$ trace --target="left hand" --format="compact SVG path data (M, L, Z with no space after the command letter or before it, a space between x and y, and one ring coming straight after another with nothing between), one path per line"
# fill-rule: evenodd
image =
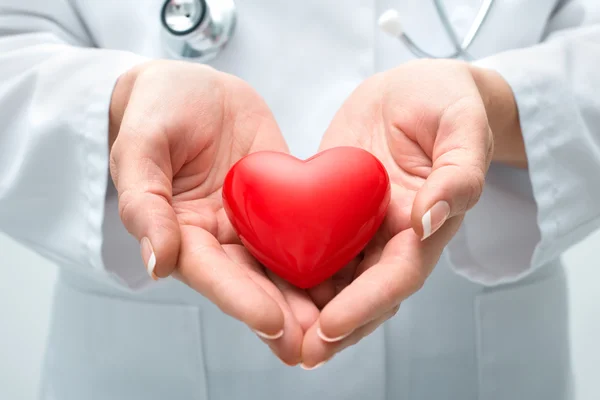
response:
M310 291L316 303L324 307L319 318L305 334L302 353L303 365L310 368L330 359L334 354L359 341L396 313L402 301L421 288L437 263L445 247L457 231L467 210L474 206L482 193L485 177L493 155L495 140L503 148L513 148L511 154L525 152L519 145L520 132L514 97L507 83L496 73L475 69L465 62L457 61L419 60L374 76L358 87L335 116L322 141L321 150L344 145L360 147L372 153L383 162L391 178L392 198L385 221L362 255L331 280ZM337 282L337 290L332 282Z

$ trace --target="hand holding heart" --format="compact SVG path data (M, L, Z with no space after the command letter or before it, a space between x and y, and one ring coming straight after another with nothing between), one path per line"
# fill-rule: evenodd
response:
M318 320L305 334L302 355L304 364L313 366L331 358L335 353L363 338L396 313L402 301L420 289L437 263L444 248L457 231L467 210L474 206L482 192L486 173L492 158L494 142L482 96L469 67L463 62L424 60L406 64L368 79L354 92L337 113L322 140L321 150L342 146L356 146L367 150L379 158L389 173L392 188L390 204L383 224L362 255L340 272L340 278L322 284L313 290L323 308Z
M202 66L171 62L152 63L123 77L115 89L111 118L115 138L111 153L111 172L119 193L121 217L128 230L142 243L142 258L152 268L152 256L156 259L154 272L159 278L172 274L211 300L224 311L254 329L284 362L312 367L332 357L336 352L359 341L396 312L401 302L424 284L446 245L457 230L465 212L477 202L492 155L493 141L484 101L468 65L457 61L418 61L369 78L350 96L333 120L322 141L322 150L348 146L364 149L377 158L357 156L355 164L345 159L351 177L363 168L371 174L358 183L356 210L368 209L372 216L377 216L382 200L387 207L382 217L355 216L346 221L357 236L375 234L361 255L332 251L314 240L315 259L322 261L321 276L304 282L307 287L337 271L332 278L306 291L298 289L262 267L246 249L284 277L286 272L277 269L290 253L310 255L311 246L294 250L289 231L281 236L244 237L248 232L273 234L264 218L239 220L235 225L244 247L223 208L222 191L226 175L243 156L266 149L280 154L288 151L271 113L256 93L238 79ZM300 207L310 196L285 186L289 192L276 194L295 206L299 223L317 214L324 226L337 220L352 181L346 187L320 173L320 182L332 182L342 190L310 201L320 209L314 214ZM377 193L377 165L385 167L392 192ZM329 230L322 241L344 241L357 246L342 228L333 240ZM269 203L258 192L243 192L254 204ZM278 216L289 216L289 210L271 208L270 220L277 225ZM335 169L345 164L328 164L324 155L308 162ZM301 279L307 259L294 265ZM295 187L302 187L309 177L297 175ZM239 179L231 178L230 187L243 187ZM350 202L345 213L351 213L354 205ZM277 171L266 181L276 181ZM309 225L299 225L299 235ZM361 225L366 227L362 233L355 232ZM253 207L242 203L230 207ZM372 202L364 200L375 193Z
M119 195L120 216L127 230L140 241L142 256L151 276L161 278L171 274L216 304L222 311L243 322L264 338L278 338L266 341L275 353L290 365L300 362L303 333L318 318L318 310L306 294L277 278L269 279L266 272L241 244L223 209L221 191L224 179L231 166L247 154L263 150L287 152L287 147L269 109L257 93L240 79L197 64L169 61L156 61L141 65L122 76L114 89L110 112L112 146L110 156L111 174Z

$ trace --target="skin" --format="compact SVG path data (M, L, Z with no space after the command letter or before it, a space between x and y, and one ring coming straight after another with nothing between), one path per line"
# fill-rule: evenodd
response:
M172 275L216 304L222 311L246 324L253 330L276 337L283 329L284 335L276 340L267 341L274 353L287 364L295 365L300 362L303 333L318 318L318 310L306 294L276 279L270 279L263 268L254 260L240 243L222 207L221 190L225 175L235 162L251 152L263 150L287 151L287 147L270 111L258 94L242 80L201 65L170 61L155 61L137 67L120 78L113 93L110 111L110 165L111 175L118 192L120 217L128 231L140 241L148 237L157 259L155 273L159 279ZM147 263L149 256L142 251L142 256Z
M526 167L526 159L514 97L507 83L496 73L471 67L463 62L422 60L403 65L397 68L374 76L361 84L342 106L323 137L321 150L336 146L347 145L362 147L378 157L384 164L391 178L392 200L383 225L362 256L343 272L344 278L321 284L319 304L325 304L318 321L307 331L303 342L302 359L307 366L313 366L329 359L343 349L358 342L397 312L403 301L421 288L437 263L444 248L459 228L466 212L476 204L482 192L488 167L493 160L519 167ZM423 241L422 216L439 201L446 201L450 207L449 220L432 236ZM322 340L329 338L345 338L341 340Z
M227 171L241 157L259 150L289 151L268 106L250 86L237 78L204 66L173 61L155 61L140 65L123 75L115 85L110 111L110 157L111 175L118 191L120 216L127 230L140 241L147 237L157 258L155 273L160 279L172 275L215 303L222 311L266 335L284 335L272 340L261 338L284 363L311 368L333 357L336 353L361 340L397 312L403 300L421 288L438 261L443 249L459 228L465 213L478 202L491 161L523 168L527 166L516 103L510 87L499 74L458 61L419 60L376 75L364 81L343 104L323 137L321 149L344 145L360 146L378 157L385 164L392 182L392 199L385 222L365 251L332 279L306 292L295 288L264 270L239 242L221 206L221 187ZM450 218L431 236L423 241L422 216L441 199L450 205ZM150 257L147 249L141 252L145 262Z

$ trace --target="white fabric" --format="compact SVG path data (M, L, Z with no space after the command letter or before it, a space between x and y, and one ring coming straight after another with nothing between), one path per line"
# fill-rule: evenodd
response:
M529 164L528 175L505 168L494 168L488 180L489 186L482 202L467 216L465 226L451 245L449 255L457 272L475 281L490 285L516 281L558 257L573 244L578 242L600 227L600 98L597 93L600 83L597 63L600 59L600 25L573 27L573 20L584 22L581 5L573 2L556 17L549 39L534 47L509 51L480 60L476 64L499 71L513 88L517 100ZM527 179L531 181L532 193Z
M145 59L165 56L158 17L162 0L113 0L0 0L0 229L64 267L57 290L42 399L155 399L164 398L297 400L309 398L370 399L566 399L570 396L566 283L555 257L598 225L599 109L595 88L600 76L594 69L599 60L596 27L582 28L600 8L598 1L497 0L470 53L504 74L517 95L530 164L529 172L496 167L490 173L483 199L467 217L464 225L423 290L404 303L397 317L357 346L347 350L320 369L311 372L284 367L250 331L223 314L197 294L170 279L153 285L146 275L136 241L127 234L118 220L114 190L108 182L107 123L109 98L119 74ZM429 0L348 0L342 5L324 1L238 0L239 21L234 39L212 66L245 79L268 101L295 156L308 157L314 153L331 118L351 91L368 76L414 58L398 41L377 30L378 15L390 7L398 8L405 31L428 52L444 55L452 47ZM448 0L443 2L460 37L467 33L480 5L480 0ZM515 280L515 284L486 288Z
M30 2L25 6L16 1L1 1L0 7L0 120L3 124L0 142L0 229L14 238L64 267L76 269L101 279L105 275L101 256L104 197L108 175L108 107L114 83L121 74L145 58L130 52L90 48L91 39L67 2Z

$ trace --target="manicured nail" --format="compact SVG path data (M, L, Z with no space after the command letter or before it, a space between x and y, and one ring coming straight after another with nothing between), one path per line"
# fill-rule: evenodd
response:
M319 326L317 329L317 335L324 341L329 343L333 343L338 342L344 339L349 336L352 332L347 333L343 335L334 338L330 338L323 333L320 328Z
M423 235L422 240L426 239L435 233L446 221L450 214L450 208L449 204L445 201L439 201L429 210L423 215L422 219Z
M282 337L284 333L283 329L278 332L278 333L271 335L265 333L260 331L255 330L254 332L259 336L264 339L270 340L274 340L278 339Z
M146 266L147 271L150 277L154 280L158 280L157 276L154 272L156 265L156 257L151 244L148 238L144 237L141 241L141 249L142 257Z
M313 370L318 368L324 365L327 361L327 360L310 367L308 366L303 363L300 364L301 368L305 370Z

